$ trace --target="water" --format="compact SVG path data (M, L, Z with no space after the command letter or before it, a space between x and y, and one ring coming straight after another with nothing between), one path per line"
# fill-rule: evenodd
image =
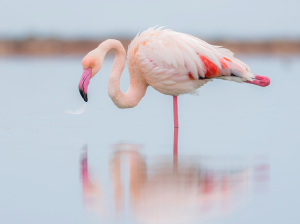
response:
M145 165L149 179L157 177L156 186L166 186L168 178L157 178L166 175L176 182L182 183L183 189L193 189L187 183L191 182L193 186L204 186L205 181L196 173L210 174L230 180L234 179L236 173L243 173L247 177L241 181L241 191L232 190L234 197L227 198L233 208L228 211L224 210L209 213L193 211L200 205L191 206L186 200L187 206L180 209L172 202L173 208L185 218L196 217L183 223L274 223L299 223L300 219L299 209L300 201L299 191L300 183L297 172L300 167L298 160L299 154L299 87L300 57L293 57L288 59L279 57L252 57L240 56L256 74L269 76L272 84L265 88L247 84L240 84L218 80L201 87L199 97L186 95L178 97L179 111L179 156L177 165L172 163L173 131L172 98L158 93L150 87L137 108L121 110L114 106L107 94L108 73L112 65L112 58L106 59L100 73L92 79L89 88L89 105L87 111L81 115L64 114L64 110L74 110L80 107L83 103L77 87L82 71L80 58L12 58L0 60L1 76L0 150L1 166L0 216L3 223L97 223L161 223L156 219L147 219L160 216L151 208L146 209L147 200L138 206L144 212L138 212L135 208L130 206L131 197L129 183L131 178L128 158L122 159L120 176L122 180L124 207L119 214L116 209L114 190L117 185L113 182L111 163L117 150L128 150L134 148ZM88 158L89 178L102 193L103 202L97 195L89 199L97 203L103 203L109 216L91 210L86 203L82 173L82 162L85 154ZM155 187L156 191L143 190L144 196L153 195L153 203L160 205L156 200L165 188ZM129 84L129 75L126 69L121 80L121 89L125 92ZM209 204L222 201L220 194L212 193L216 200ZM152 186L150 181L144 181L144 186ZM164 219L165 223L176 223L170 219ZM176 195L176 190L170 191L169 195ZM212 182L220 186L223 181ZM176 175L176 168L182 175Z

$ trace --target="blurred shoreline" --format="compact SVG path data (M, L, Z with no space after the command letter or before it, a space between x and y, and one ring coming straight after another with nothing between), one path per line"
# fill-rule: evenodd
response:
M98 46L105 39L93 40L71 40L50 38L48 39L29 38L21 40L0 39L0 57L13 56L59 56L66 55L71 56L84 55ZM247 41L216 40L204 40L211 44L224 47L230 49L233 53L242 54L259 54L282 55L293 55L300 54L300 40L286 40L283 39L279 40ZM127 50L131 40L123 38L119 39L125 48ZM113 53L111 50L109 54Z

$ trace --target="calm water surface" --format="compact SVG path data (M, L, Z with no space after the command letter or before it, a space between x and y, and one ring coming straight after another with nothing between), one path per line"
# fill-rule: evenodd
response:
M198 223L295 224L300 222L300 179L298 173L300 169L299 106L300 57L247 57L241 57L255 73L271 77L271 85L266 88L217 80L201 88L198 97L186 95L179 97L179 161L174 161L172 156L173 132L172 98L158 93L150 87L139 105L133 109L119 110L107 95L108 74L113 60L107 58L101 71L90 83L88 111L81 115L66 115L63 110L78 109L83 103L77 87L82 71L80 58L22 58L0 59L2 81L0 119L0 148L1 168L0 215L2 223L64 223ZM129 73L125 71L121 80L121 89L125 92L129 84Z

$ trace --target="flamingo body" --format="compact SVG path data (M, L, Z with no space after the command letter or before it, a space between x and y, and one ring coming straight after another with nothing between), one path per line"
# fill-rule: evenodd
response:
M211 45L195 37L169 30L156 29L150 28L135 37L128 49L128 63L129 73L134 76L143 76L147 84L163 94L177 96L181 94L196 94L196 90L203 85L214 78L219 78L239 82L249 81L251 82L255 79L255 75L250 72L250 68L244 63L234 57L232 52L224 48Z
M116 55L109 79L108 93L114 103L120 108L130 108L136 106L145 94L146 90L149 85L161 93L168 95L177 96L181 94L197 94L196 90L206 83L214 79L222 79L241 83L245 82L261 86L267 86L270 82L269 78L252 74L249 67L244 63L234 57L232 52L224 48L211 45L199 39L189 35L159 28L150 28L135 37L129 47L127 54L127 60L130 77L130 85L127 93L122 93L120 89L120 77L125 66L126 51L118 40L107 40L100 44L99 47L87 54L84 58L82 62L84 70L79 86L80 93L86 102L87 100L87 88L90 78L94 76L101 68L106 52L111 49L115 50Z

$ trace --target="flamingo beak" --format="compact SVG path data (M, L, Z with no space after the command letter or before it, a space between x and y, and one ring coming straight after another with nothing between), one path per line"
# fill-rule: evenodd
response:
M92 68L86 68L88 69L84 69L83 72L82 76L80 80L79 86L77 87L79 87L79 91L81 95L85 102L89 101L88 100L87 93L88 86L91 78L92 72Z
M263 87L265 87L269 85L270 83L270 79L268 77L264 76L255 75L255 79L252 81L246 81L244 82L256 85Z

